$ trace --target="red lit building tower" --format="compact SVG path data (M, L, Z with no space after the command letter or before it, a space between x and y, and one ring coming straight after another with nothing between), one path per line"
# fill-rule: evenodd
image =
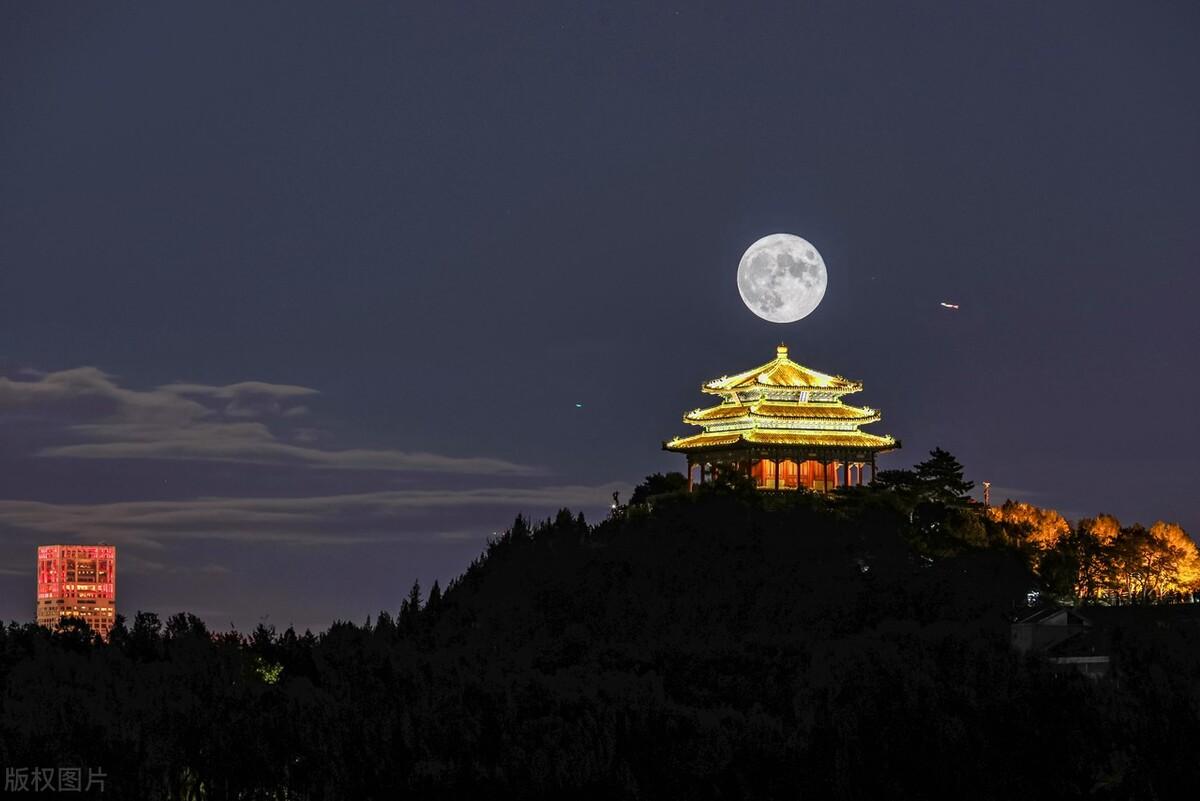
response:
M38 547L37 582L37 623L53 629L63 616L85 620L93 630L107 638L115 620L116 547L108 545L44 545Z

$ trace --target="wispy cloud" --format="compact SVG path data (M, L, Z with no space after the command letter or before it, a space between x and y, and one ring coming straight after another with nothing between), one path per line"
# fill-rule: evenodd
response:
M110 375L95 367L82 367L50 373L33 373L30 380L16 380L0 376L0 415L31 417L67 423L79 421L99 421L168 425L181 425L211 415L211 410L202 404L161 388L152 390L133 390L119 387Z
M39 456L103 459L141 459L196 460L261 464L286 464L318 468L501 475L537 475L539 470L504 460L484 457L455 457L423 452L362 449L326 450L281 442L263 426L255 424L215 423L175 428L132 426L80 426L75 429L88 437L99 437L109 441L53 446L39 451Z
M191 383L171 383L148 391L120 387L113 376L91 366L51 373L38 373L23 381L0 377L0 420L37 418L58 425L63 435L76 441L58 442L41 449L36 455L49 458L186 460L293 466L323 469L522 476L541 473L535 468L488 456L458 456L380 448L333 449L313 447L321 433L312 427L294 428L294 421L308 414L308 407L295 402L320 393L309 387L252 381L220 386Z
M316 389L300 386L251 381L222 386L215 386L200 384L176 383L163 386L159 390L181 396L195 396L224 402L223 412L230 417L255 417L284 414L288 416L298 416L307 412L307 406L288 406L294 399L319 394Z
M319 545L406 539L412 535L411 514L424 511L473 507L506 508L529 512L567 507L594 508L605 504L614 490L628 490L624 484L613 483L598 485L571 485L521 489L493 488L434 490L404 490L294 498L206 498L172 501L147 501L93 504L54 504L31 501L0 501L0 527L54 537L71 537L160 548L168 541L203 539ZM462 538L464 532L434 532L428 537L446 539Z

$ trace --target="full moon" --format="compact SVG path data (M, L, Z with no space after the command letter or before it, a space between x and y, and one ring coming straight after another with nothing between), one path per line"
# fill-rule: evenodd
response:
M746 250L740 261L737 274L737 282L740 294L746 306L759 317L774 323L791 323L806 317L819 305L826 291L827 275L825 264L818 250L805 239L791 234L777 233L759 239Z

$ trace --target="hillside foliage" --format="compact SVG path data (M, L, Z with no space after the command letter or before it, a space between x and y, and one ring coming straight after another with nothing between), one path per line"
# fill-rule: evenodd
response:
M340 622L319 634L261 627L248 634L211 631L194 616L138 614L103 642L77 627L54 633L29 624L0 628L0 764L103 766L109 777L104 799L339 799L450 798L613 799L798 798L1184 798L1200 777L1192 746L1200 736L1200 633L1190 628L1130 632L1114 646L1114 680L1094 681L1011 651L1007 624L1025 611L1026 598L1063 576L1090 591L1114 587L1079 554L1095 546L1106 560L1129 559L1149 542L1191 553L1172 528L1124 529L1100 518L1071 528L1050 514L1013 504L986 514L967 501L960 469L936 455L932 469L895 472L873 487L850 487L827 498L803 492L781 497L753 492L733 477L688 494L677 479L648 481L637 501L596 526L567 511L534 525L521 516L447 589L412 587L396 609L362 623ZM1163 598L1192 564L1182 557L1175 574L1140 573L1123 598Z

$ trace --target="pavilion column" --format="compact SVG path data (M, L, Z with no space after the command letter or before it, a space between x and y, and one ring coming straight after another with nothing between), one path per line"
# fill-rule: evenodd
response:
M862 487L863 471L864 466L862 462L856 464L857 480L857 485Z
M779 491L779 483L780 461L777 459L772 460L774 467L774 489Z
M693 489L693 468L694 466L691 460L689 458L687 465L687 478L688 492L690 493Z
M875 462L873 457L870 463L870 482L874 484L875 478Z

